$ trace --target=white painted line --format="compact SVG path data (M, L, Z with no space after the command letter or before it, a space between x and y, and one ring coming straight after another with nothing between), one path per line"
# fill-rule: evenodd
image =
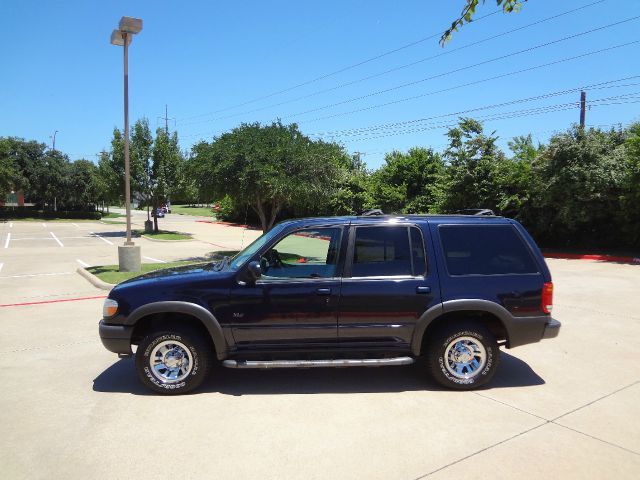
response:
M153 258L151 257L143 256L143 258L159 263L167 263L167 262L162 260Z
M80 228L78 224L74 223L71 224L78 228Z
M31 240L53 240L53 238L47 237L23 237L21 238L13 238L12 241Z
M2 270L4 263L0 263L0 272Z
M11 233L8 233L6 239L4 246L5 249L9 247L9 245L11 237Z
M53 232L50 232L50 233L54 240L58 243L60 247L64 247L64 246L61 241L57 238Z
M0 279L15 278L35 277L44 276L53 276L70 275L75 272L60 272L58 273L51 273L29 274L18 275L8 276L0 276Z
M13 224L13 223L10 222L9 224L9 228L12 228Z
M100 239L110 245L112 245L114 244L110 241L101 236L100 236L93 232L90 232L91 235L95 236L95 237Z
M47 224L43 223L41 224L43 228L46 228L46 225Z
M76 259L76 260L81 266L85 267L89 267L89 264L88 264L83 261L79 259Z

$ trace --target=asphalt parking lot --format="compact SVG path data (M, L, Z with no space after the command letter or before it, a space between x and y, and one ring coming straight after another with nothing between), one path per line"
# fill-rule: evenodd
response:
M463 477L486 478L633 478L640 467L640 362L636 361L640 342L640 266L572 260L548 260L556 286L554 316L564 323L558 338L504 352L500 369L490 387L471 393L445 391L429 379L420 364L405 367L260 371L227 370L219 366L198 393L175 398L152 395L138 383L131 359L119 359L102 347L96 330L105 291L96 289L74 271L79 265L117 264L116 245L122 242L124 226L87 222L0 222L0 376L4 390L0 403L0 477L5 478L195 478L270 478L403 479ZM214 250L236 249L254 239L260 232L197 222L198 218L172 215L161 221L164 228L194 233L195 240L177 244L138 239L146 262L199 258ZM136 224L145 219L136 213Z

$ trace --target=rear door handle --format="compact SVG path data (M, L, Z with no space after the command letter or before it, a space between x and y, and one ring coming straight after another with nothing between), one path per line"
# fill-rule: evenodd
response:
M331 289L329 288L317 288L316 291L317 295L330 295L331 293Z
M416 289L416 293L421 294L426 294L431 293L431 287L427 286L418 286Z

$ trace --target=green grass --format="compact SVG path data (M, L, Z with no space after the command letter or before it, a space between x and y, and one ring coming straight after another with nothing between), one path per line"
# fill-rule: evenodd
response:
M127 216L122 214L113 212L108 212L110 213L106 213L101 217L104 219L120 218L124 218Z
M125 225L126 223L126 221L121 221L105 220L101 220L102 223L106 224L110 224Z
M103 281L112 284L116 284L137 276L146 273L156 270L197 263L193 261L177 261L179 262L159 263L144 263L140 272L118 272L118 265L96 266L85 269Z
M146 233L142 230L135 230L133 231L136 235L140 235L149 238L161 240L190 240L193 238L191 235L177 232L160 230L159 232Z
M199 216L214 217L211 207L197 207L185 205L172 205L171 208L172 214L190 215L195 216Z

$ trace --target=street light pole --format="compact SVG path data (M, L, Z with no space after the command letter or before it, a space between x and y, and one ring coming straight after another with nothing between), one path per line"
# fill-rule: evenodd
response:
M119 271L140 271L141 267L141 256L140 247L135 245L131 237L131 201L130 178L129 125L128 106L128 47L132 40L133 36L141 31L142 27L142 19L127 17L122 17L118 28L112 32L111 39L112 44L124 47L124 143L125 177L125 198L126 220L126 239L124 245L118 246L119 262Z
M124 43L124 145L125 179L125 198L126 220L126 238L125 245L135 245L131 238L131 209L130 186L130 169L129 146L129 121L128 110L129 110L128 101L128 33L122 31L122 36Z

